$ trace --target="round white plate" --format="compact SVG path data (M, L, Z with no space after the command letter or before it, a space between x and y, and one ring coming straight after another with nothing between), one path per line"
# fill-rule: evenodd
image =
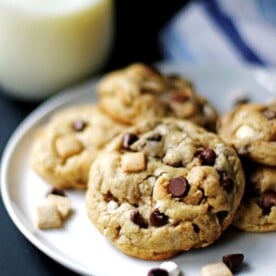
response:
M51 114L57 110L68 106L97 101L95 94L95 81L91 81L63 93L47 101L24 120L12 136L6 147L2 160L1 183L1 188L3 200L11 219L26 238L43 252L61 264L81 274L111 276L115 275L126 276L145 276L150 268L158 267L161 262L144 261L129 257L123 254L116 249L102 236L97 231L89 221L85 212L83 191L69 191L68 195L72 201L74 213L62 229L43 231L36 229L34 225L33 213L37 205L42 202L50 186L46 183L31 170L28 160L34 134L38 128L46 122ZM276 270L275 258L276 254L276 233L254 234L240 232L230 228L221 239L208 248L183 253L172 259L179 265L185 276L200 275L200 270L203 265L214 262L219 261L223 255L236 252L242 252L245 256L245 263L239 275L273 275ZM180 66L165 64L161 68L167 72L183 74L193 80L199 92L204 95L222 112L230 109L237 97L246 97L254 101L265 102L276 97L260 77L264 72L256 69L234 68L208 68L204 67L190 68L184 68Z

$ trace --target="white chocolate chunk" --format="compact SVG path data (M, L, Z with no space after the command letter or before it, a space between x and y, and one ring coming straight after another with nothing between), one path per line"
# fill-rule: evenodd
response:
M146 166L145 153L143 152L136 152L132 153L127 153L123 155L121 165L124 172L139 172L145 170Z
M236 134L235 134L237 138L242 139L247 139L252 138L257 136L257 134L255 130L251 127L247 125L243 125L237 129Z
M177 264L171 261L168 261L161 263L160 268L164 269L165 270L169 273L169 276L178 276L180 274L180 270Z
M59 156L63 158L67 158L73 155L80 153L83 149L83 145L77 140L73 137L71 136L67 136L69 137L63 137L56 140L56 149Z
M107 207L108 212L112 212L116 210L119 206L117 202L112 200L108 202Z
M62 196L58 195L50 194L47 197L47 201L51 204L55 205L57 207L58 211L60 214L62 218L66 218L68 215L71 209L71 202L69 198L67 197Z
M203 267L202 267L201 271L201 275L204 276L231 276L233 275L229 268L223 263L222 262L218 262L218 263L209 264Z
M57 228L61 227L62 223L62 219L58 210L57 206L52 204L47 204L37 207L36 212L36 224L38 228L43 229L48 229Z

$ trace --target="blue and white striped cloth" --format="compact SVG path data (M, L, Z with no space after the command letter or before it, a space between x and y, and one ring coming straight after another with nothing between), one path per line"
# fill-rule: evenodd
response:
M164 56L169 60L175 62L184 62L188 64L202 64L206 63L213 65L220 63L232 65L253 65L271 67L276 67L276 0L204 0L200 1L192 2L177 14L160 33L160 43Z

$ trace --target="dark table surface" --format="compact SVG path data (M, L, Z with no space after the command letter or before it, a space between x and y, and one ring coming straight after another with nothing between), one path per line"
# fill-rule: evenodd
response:
M186 1L175 0L158 2L158 7L156 7L156 1L146 1L142 0L138 1L117 0L115 5L116 23L116 33L114 47L106 66L101 73L104 73L113 69L124 66L130 63L139 61L149 63L161 60L163 57L158 47L158 31ZM29 242L25 238L18 230L12 222L7 213L0 199L0 275L40 275L44 276L53 275L78 275L73 272L68 270L41 252ZM3 93L0 88L0 153L1 156L10 136L24 118L41 103L22 102L10 98Z

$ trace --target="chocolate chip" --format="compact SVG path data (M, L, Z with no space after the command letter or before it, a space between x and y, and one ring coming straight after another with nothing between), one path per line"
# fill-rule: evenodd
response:
M198 227L199 226L193 223L192 226L195 233L199 233L200 232L200 228Z
M240 253L235 253L237 254L232 254L224 255L222 258L223 263L230 269L232 273L233 273L237 272L241 265L244 259L244 255Z
M229 176L225 174L227 173L222 172L220 176L220 183L224 190L228 193L229 193L233 190L234 186L234 184L233 179Z
M244 156L249 156L250 152L250 145L246 144L248 145L244 145L239 148L240 149L236 149L234 150L238 150L238 154Z
M154 268L150 270L147 275L150 276L169 276L169 274L167 270L159 268Z
M216 156L215 152L211 149L208 148L206 149L200 153L199 157L201 161L202 165L213 166L215 162Z
M66 195L64 191L64 190L56 188L52 188L47 194L47 195L51 194L55 195L64 196L65 198Z
M263 209L269 213L272 207L275 206L276 206L276 192L272 191L267 191L263 193L262 198L261 196L260 204Z
M276 112L272 110L266 109L263 113L264 116L269 120L276 119Z
M189 188L189 184L187 180L183 177L181 176L173 179L169 182L169 187L168 185L169 192L173 195L171 196L177 197L181 197L185 196L188 192Z
M109 191L105 194L104 195L104 200L107 202L114 201L118 203L119 202L118 198L117 198Z
M247 98L239 98L235 100L234 105L235 106L237 106L248 103L249 102L251 101Z
M181 78L178 74L174 73L170 73L172 74L168 74L166 77L167 79L172 81L175 80L179 80Z
M129 149L129 148L134 142L138 140L138 137L134 134L130 133L126 133L123 138L123 148L125 149Z
M73 124L73 128L75 131L79 131L79 132L84 130L87 125L87 123L80 119L78 120L76 120Z
M142 228L147 228L148 226L147 222L145 220L142 216L138 211L135 210L131 212L130 217L131 221L135 224Z
M201 152L202 154L203 150L204 149L201 148L197 149L194 153L194 157L198 157L199 159Z
M162 137L160 134L155 134L147 138L148 141L154 141L158 142L161 141Z
M180 91L179 92L177 91L178 92L173 92L170 97L170 100L176 102L186 102L189 98L189 96Z
M227 211L218 211L220 212L216 212L218 213L216 214L218 218L220 224L222 224L225 217L227 217L228 213Z
M178 168L183 166L182 161L170 161L168 162L169 161L165 162L166 164L172 167Z
M158 209L154 209L150 215L149 221L150 219L150 224L153 226L158 227L162 226L168 223L168 218L165 214L160 212Z

